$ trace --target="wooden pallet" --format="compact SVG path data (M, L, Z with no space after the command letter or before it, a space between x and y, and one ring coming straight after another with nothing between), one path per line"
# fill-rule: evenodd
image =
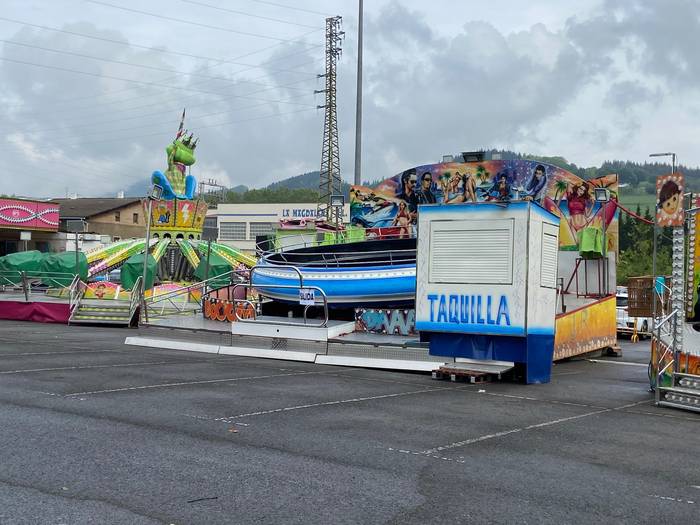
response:
M475 384L486 383L492 381L492 374L460 368L441 367L438 369L432 371L432 378L439 380L449 380L453 382L466 382Z

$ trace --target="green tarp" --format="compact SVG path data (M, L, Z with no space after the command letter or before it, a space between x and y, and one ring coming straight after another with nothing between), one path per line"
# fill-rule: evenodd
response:
M40 269L43 284L51 288L66 287L70 285L77 271L80 277L83 281L87 281L88 275L88 264L87 259L84 253L78 252L77 270L76 269L76 258L75 251L68 251L59 253L45 254L41 262Z
M18 284L21 280L20 272L36 273L40 270L42 261L45 255L41 252L33 250L31 251L19 252L10 254L0 258L0 284Z
M580 231L579 248L579 252L582 257L588 259L599 258L603 256L603 233L600 228L588 227Z
M207 274L209 279L211 279L231 271L232 269L227 261L212 251L210 255L208 275L206 270L207 262L206 254L202 256L199 264L194 274L197 279L201 281L205 280ZM221 279L216 279L210 283L209 288L216 288L230 284L230 277L226 277Z
M120 278L122 287L127 290L131 290L139 277L143 275L144 253L139 253L130 257L121 268ZM149 253L147 261L146 284L145 289L149 289L153 287L157 268L157 264L155 260Z

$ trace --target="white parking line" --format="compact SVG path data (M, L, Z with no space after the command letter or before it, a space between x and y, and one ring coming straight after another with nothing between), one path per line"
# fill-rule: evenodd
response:
M573 416L548 421L523 427L506 430L504 431L468 439L432 448L421 452L424 455L431 456L439 452L456 448L512 434L528 430L541 428L588 417L595 415L614 411L618 411L645 403L650 403L649 399L638 402L629 404L618 407L597 410Z
M164 361L160 361L158 362L143 362L119 364L101 365L89 365L83 366L61 367L43 368L29 369L25 369L5 371L0 371L0 374L10 374L25 373L49 371L76 370L108 368L124 367L143 366L153 365L172 364L181 364L184 362ZM190 363L188 361L184 363Z
M65 397L74 396L80 396L100 394L142 390L164 388L193 385L243 381L281 377L318 374L322 374L325 372L299 372L297 373L279 374L233 378L184 382L158 384L119 388L102 390L81 392L65 394Z
M326 406L355 403L373 400L400 397L438 391L450 390L447 388L429 388L418 390L398 393L364 397L330 401L301 405L285 407L274 409L247 413L231 416L219 418L215 418L214 421L232 422L239 418L257 416L275 413L285 412L305 409Z
M118 351L110 350L73 350L75 351L55 352L37 352L15 353L0 353L0 358L5 357L15 357L26 356L43 355L48 356L55 355L78 354L103 353L115 353Z
M610 364L615 364L617 365L632 366L648 368L648 363L641 363L622 361L605 360L599 359L588 359L586 360L593 363Z

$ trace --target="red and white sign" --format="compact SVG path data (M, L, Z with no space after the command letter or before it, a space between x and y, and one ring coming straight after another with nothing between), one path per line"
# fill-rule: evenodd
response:
M0 228L13 228L27 230L40 230L57 231L59 224L59 208L58 204L25 200L7 199L0 199Z

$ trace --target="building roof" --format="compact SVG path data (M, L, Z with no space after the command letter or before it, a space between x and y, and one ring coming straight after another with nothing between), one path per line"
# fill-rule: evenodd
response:
M98 215L123 208L140 202L141 198L88 198L66 199L62 198L60 199L54 199L50 202L56 203L60 205L60 218L64 219L68 218L85 219Z

